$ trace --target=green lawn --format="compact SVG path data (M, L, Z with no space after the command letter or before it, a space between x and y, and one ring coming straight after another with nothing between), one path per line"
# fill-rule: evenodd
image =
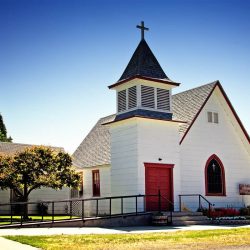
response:
M244 229L240 229L195 231L184 231L161 233L130 234L97 235L79 235L33 236L8 236L5 238L18 241L22 243L31 245L42 249L51 250L67 249L68 250L78 250L82 249L87 250L91 249L95 250L102 249L113 249L111 250L124 249L128 250L137 249L176 249L180 250L199 249L234 249L238 247L250 247L250 229Z
M9 224L10 224L11 218L11 217L7 215L5 216L0 216L0 225ZM28 217L32 219L28 222L31 222L42 221L42 216L34 215L32 215ZM61 220L70 219L70 216L54 216L54 220ZM12 217L13 223L20 223L21 219L21 217L19 216L14 216ZM50 221L52 220L52 216L51 215L47 215L43 217L44 222L45 221ZM71 217L73 218L77 218L79 217L73 216Z

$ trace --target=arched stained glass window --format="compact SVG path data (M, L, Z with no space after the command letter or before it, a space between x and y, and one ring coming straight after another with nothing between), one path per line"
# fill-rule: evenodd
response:
M225 177L224 168L222 163L219 158L215 155L212 155L208 160L206 164L205 171L205 175L206 181L205 179L206 187L206 195L218 196L222 196L226 195L225 188Z

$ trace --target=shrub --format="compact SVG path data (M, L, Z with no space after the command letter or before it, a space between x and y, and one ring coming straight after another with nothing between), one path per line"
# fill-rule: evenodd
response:
M250 206L246 206L248 207L244 207L239 210L241 215L243 215L250 216Z
M48 204L47 203L39 202L37 205L37 210L38 208L39 215L47 215L48 213Z
M230 208L216 208L211 211L211 216L212 218L223 217L231 217L238 216L240 215L240 211L236 210L238 209Z

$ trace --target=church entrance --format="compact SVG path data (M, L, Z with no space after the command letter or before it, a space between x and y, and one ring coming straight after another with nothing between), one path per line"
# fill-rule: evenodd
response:
M156 195L160 191L161 197L162 195L161 202L161 207L162 211L168 211L172 208L171 204L167 201L169 201L173 203L173 169L174 165L172 164L147 163L145 163L145 194L148 195ZM152 197L148 196L150 197L146 197L146 211L158 211L159 207L158 197Z

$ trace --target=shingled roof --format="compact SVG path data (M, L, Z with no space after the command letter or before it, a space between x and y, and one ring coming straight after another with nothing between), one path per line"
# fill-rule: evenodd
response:
M160 65L153 53L144 39L142 39L139 44L131 58L125 70L119 80L120 81L138 75L153 78L170 80L171 81L166 75Z
M110 137L109 128L107 125L103 126L102 124L113 121L115 119L115 115L111 115L100 119L99 120L83 141L73 154L73 165L80 168L84 167L88 167L101 165L110 164Z
M110 139L109 126L107 125L103 126L102 124L106 123L111 122L115 119L115 115L110 115L99 120L94 127L79 146L73 154L73 162L75 166L80 168L97 166L110 164L111 160L110 159L111 155L110 150ZM174 119L185 121L188 123L180 126L180 134L184 135L190 125L195 117L215 86L217 82L213 82L187 91L185 91L172 96L173 103L172 101L173 115Z
M172 96L172 101L173 119L176 120L181 120L187 122L187 123L180 125L180 134L183 135L186 131L195 117L198 112L215 86L217 82L217 81L204 85L176 94Z
M0 142L0 153L9 154L14 154L22 151L29 147L38 146L36 145L26 144L16 143L4 142ZM57 150L61 150L63 151L64 149L60 147L51 147L52 149Z

